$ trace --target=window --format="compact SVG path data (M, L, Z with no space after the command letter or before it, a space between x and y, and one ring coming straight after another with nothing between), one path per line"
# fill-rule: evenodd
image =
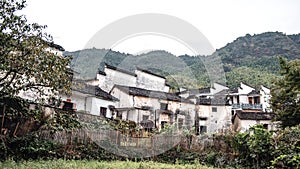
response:
M260 98L261 97L258 96L254 97L254 104L260 104Z
M253 98L251 97L248 98L249 104L253 104Z
M212 112L217 112L217 107L212 107Z
M164 129L167 123L167 121L161 121L161 129Z
M117 111L117 115L115 116L119 119L122 119L122 112Z
M161 110L168 110L168 104L166 103L161 103L160 106L161 106Z
M149 119L149 115L143 115L142 117L143 121L148 120Z
M263 128L267 130L268 130L268 124L263 124Z
M182 129L183 125L183 120L184 119L180 118L178 120L178 128L181 129Z
M200 126L200 134L206 133L207 131L207 126Z
M108 109L104 107L100 107L100 116L105 117L106 117L107 110Z
M64 102L62 109L66 111L72 111L73 109L73 103L68 101L64 101L63 104Z

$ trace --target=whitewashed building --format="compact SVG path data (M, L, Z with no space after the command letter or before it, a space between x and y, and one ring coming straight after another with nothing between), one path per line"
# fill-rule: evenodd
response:
M128 120L136 122L137 124L141 124L142 122L147 120L154 125L155 128L162 129L166 125L176 123L179 129L184 128L182 127L190 128L193 126L195 118L195 108L194 103L190 101L179 96L175 94L166 92L150 90L134 87L127 86L115 85L111 91L110 94L119 99L120 101L117 103L116 108L117 113L116 117L124 120Z
M97 86L87 85L89 84L83 83L77 83L74 88L71 95L70 96L62 95L61 98L63 102L61 106L61 108L65 109L69 109L80 112L85 112L94 115L102 116L108 118L112 118L113 114L113 109L116 104L118 101L118 99L112 96Z

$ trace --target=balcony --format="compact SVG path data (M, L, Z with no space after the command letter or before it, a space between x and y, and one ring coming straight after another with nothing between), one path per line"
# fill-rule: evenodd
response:
M243 103L241 104L232 104L232 109L246 109L257 110L261 110L262 108L262 104L247 104Z

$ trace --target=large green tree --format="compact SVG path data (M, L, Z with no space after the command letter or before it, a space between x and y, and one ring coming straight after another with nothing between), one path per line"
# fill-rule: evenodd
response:
M27 6L25 0L1 0L0 3L0 97L10 97L18 95L22 91L32 91L35 95L34 100L41 98L49 98L49 95L54 96L60 91L63 92L70 92L70 75L67 66L69 64L70 60L61 56L57 56L54 52L51 52L50 48L53 44L52 37L44 31L46 27L35 23L28 23L28 22L25 16L20 14L20 11Z
M281 76L276 80L274 85L271 91L272 96L271 101L272 108L276 115L276 120L280 121L283 128L290 126L294 126L300 123L300 60L296 60L288 61L280 57L279 59L281 71Z

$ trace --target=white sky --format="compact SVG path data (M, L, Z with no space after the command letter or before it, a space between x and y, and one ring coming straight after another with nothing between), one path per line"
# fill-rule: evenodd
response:
M238 37L243 36L248 33L252 35L269 31L277 31L292 34L300 33L300 0L198 0L150 0L103 0L105 1L96 0L27 0L27 6L23 12L26 16L29 22L36 22L43 25L48 25L47 32L51 34L54 38L54 42L62 46L68 51L73 51L83 49L86 44L93 35L107 25L124 17L137 14L150 13L166 14L177 17L190 23L200 30L210 42L214 48L218 49L233 41ZM178 55L186 53L193 54L190 50L180 43L165 37L146 36L142 37L133 37L117 45L112 49L127 53L140 53L147 50L160 49L166 50L174 54ZM148 47L145 49L145 43Z

